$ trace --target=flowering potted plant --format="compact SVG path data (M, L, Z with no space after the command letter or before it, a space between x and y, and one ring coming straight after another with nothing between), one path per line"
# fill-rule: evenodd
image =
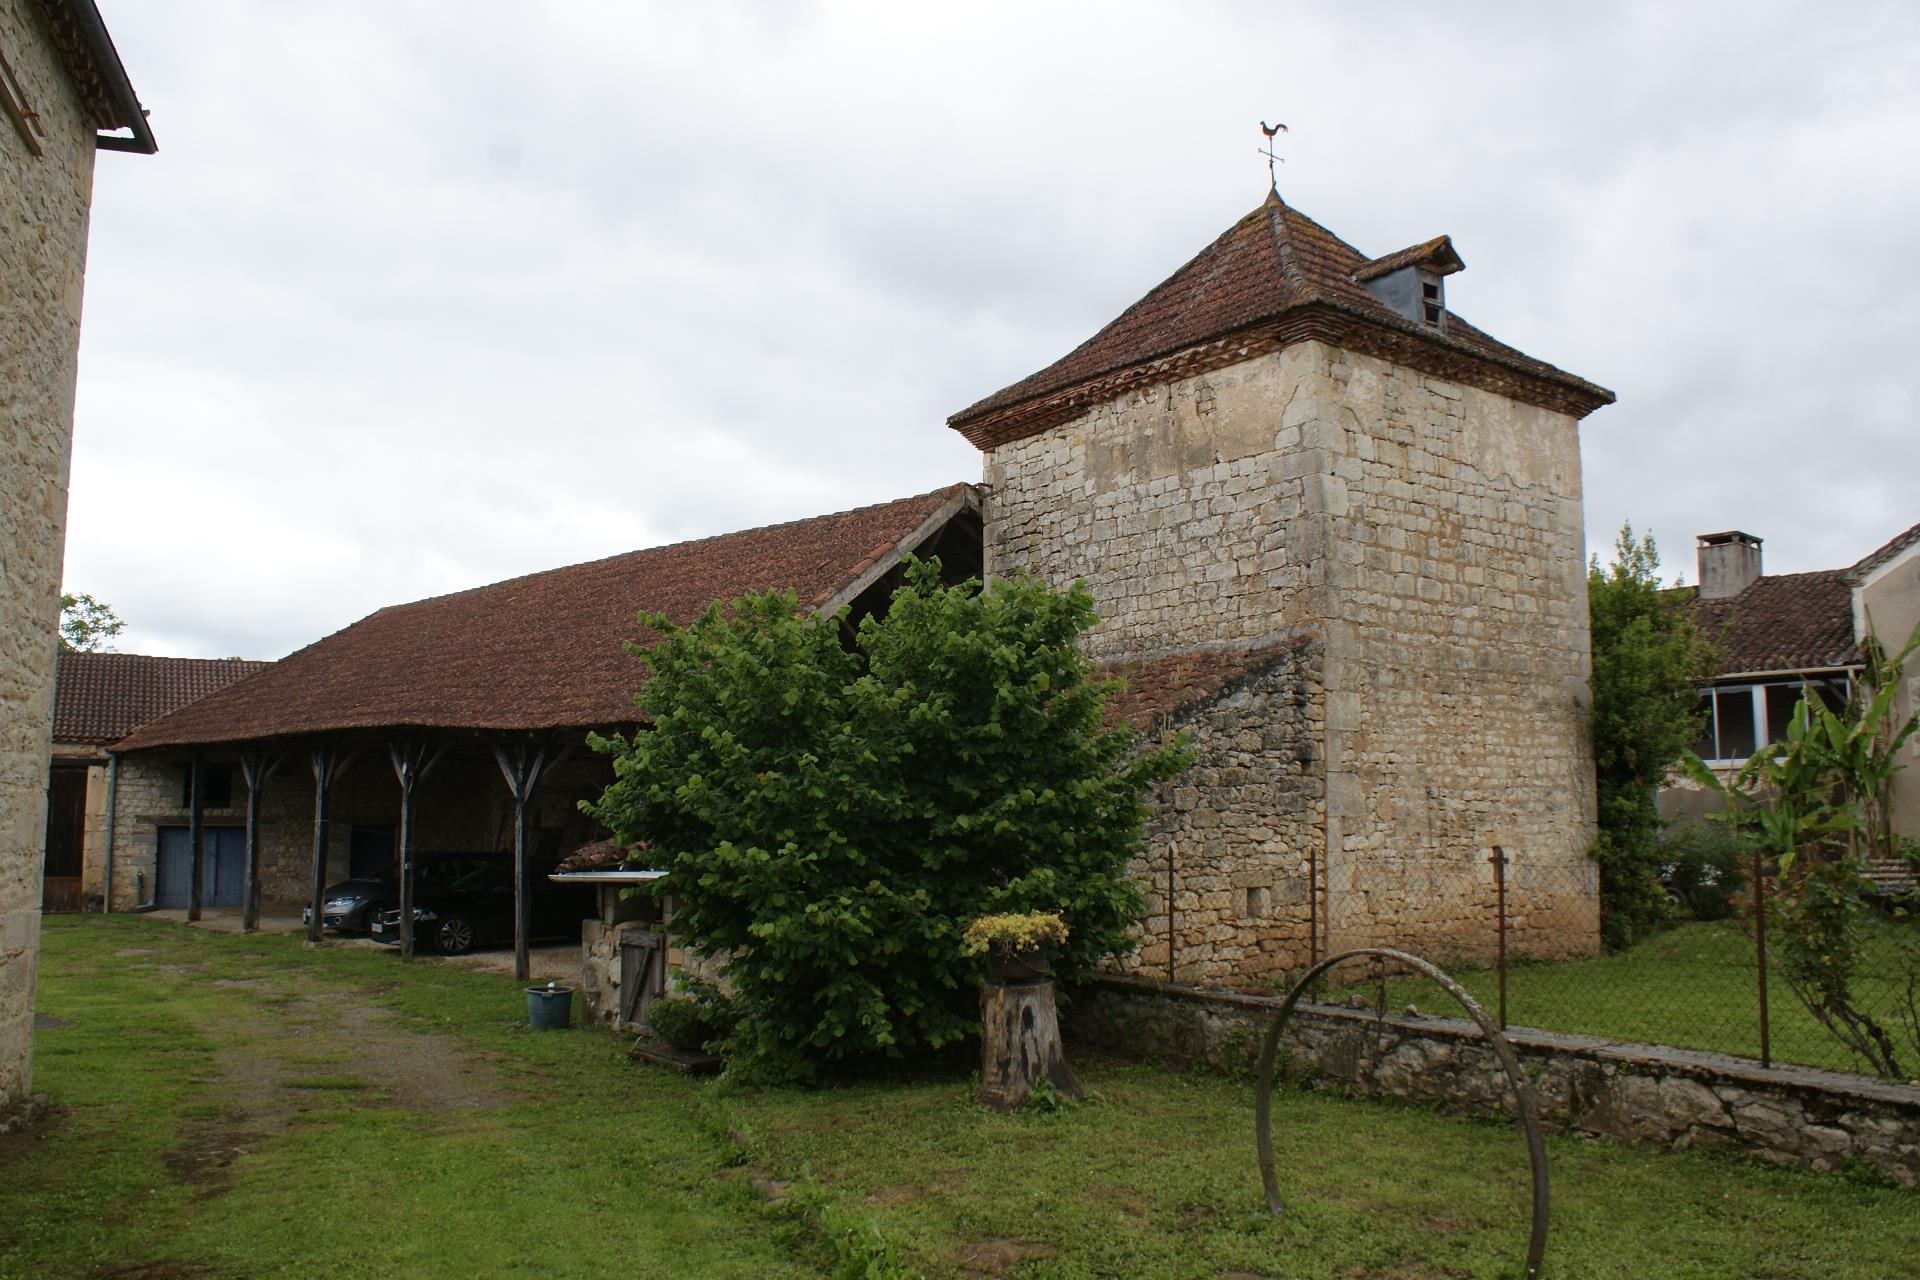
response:
M1047 911L988 915L972 920L963 935L963 955L988 953L994 978L1001 981L1023 982L1044 978L1049 973L1050 948L1065 943L1069 929L1060 914Z

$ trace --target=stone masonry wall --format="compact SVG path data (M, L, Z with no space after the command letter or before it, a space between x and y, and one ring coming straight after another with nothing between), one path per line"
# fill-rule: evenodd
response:
M1079 578L1092 596L1099 621L1084 640L1089 655L1105 666L1199 652L1239 652L1297 641L1327 614L1322 591L1329 525L1314 507L1315 482L1276 441L1316 363L1310 349L1295 347L1186 381L1140 389L1047 432L993 449L985 459L986 566L993 574L1025 570L1059 586ZM1194 766L1164 788L1134 873L1146 895L1139 952L1119 962L1126 970L1165 975L1168 963L1168 860L1173 860L1173 969L1182 979L1227 983L1249 981L1305 958L1307 865L1325 843L1323 655L1317 643L1241 688L1181 712L1178 725L1193 733Z
M1593 833L1591 762L1584 719L1589 658L1576 420L1310 341L1196 378L1137 390L1044 433L991 450L985 462L988 572L1027 570L1055 583L1083 580L1101 620L1085 643L1103 664L1258 647L1312 630L1323 635L1324 718L1311 749L1324 755L1323 891L1332 948L1382 940L1460 958L1491 950L1496 933L1491 848L1501 846L1514 861L1509 910L1518 949L1540 956L1579 953L1597 946L1597 881L1585 852ZM1210 980L1247 970L1243 930L1215 938L1204 924L1184 965ZM1194 787L1194 810L1239 814L1253 796L1209 793L1213 782ZM1159 829L1145 864L1164 869L1165 841ZM1275 722L1275 740L1308 728Z
M1540 1102L1542 1122L1550 1129L1638 1144L1745 1151L1767 1161L1829 1172L1856 1165L1877 1171L1909 1187L1920 1185L1920 1088L1801 1068L1763 1068L1752 1060L1572 1036L1514 1030L1508 1034ZM1375 1019L1372 1013L1315 1005L1298 1008L1281 1044L1289 1077L1476 1114L1511 1114L1510 1086L1490 1046L1471 1021L1436 1017ZM1114 978L1077 996L1065 1013L1070 1043L1181 1064L1201 1062L1241 1073L1250 1070L1281 1000ZM1524 1156L1515 1142L1515 1167L1524 1167ZM1273 1122L1285 1125L1285 1107L1280 1106Z
M1329 944L1334 950L1384 937L1453 957L1487 958L1493 948L1495 898L1489 851L1499 845L1513 861L1508 898L1516 948L1538 956L1591 952L1598 944L1597 876L1586 851L1595 833L1592 762L1587 729L1589 642L1577 424L1571 417L1334 349L1322 347L1307 391L1314 410L1283 438L1320 480L1334 551L1328 570Z
M987 572L1004 575L1023 568L1059 585L1082 579L1101 619L1085 640L1096 662L1152 658L1195 650L1252 646L1287 637L1318 623L1327 613L1322 593L1329 527L1316 508L1318 492L1282 433L1306 404L1298 395L1318 365L1319 344L1303 344L1191 380L1141 389L1062 426L994 449L985 457Z
M1169 972L1168 884L1173 883L1172 972L1180 981L1226 985L1249 983L1307 963L1309 942L1308 871L1324 840L1324 760L1315 746L1323 737L1324 705L1320 677L1320 647L1313 637L1306 637L1244 683L1170 718L1168 732L1188 731L1195 762L1184 775L1163 785L1142 853L1131 865L1131 874L1147 890L1138 951L1117 963L1121 971L1163 976Z
M0 45L44 131L36 158L9 120L0 120L0 330L6 338L0 361L0 635L0 1114L21 1103L28 1094L55 651L87 232L94 154L93 132L61 65L49 47L36 9L22 0L0 0Z

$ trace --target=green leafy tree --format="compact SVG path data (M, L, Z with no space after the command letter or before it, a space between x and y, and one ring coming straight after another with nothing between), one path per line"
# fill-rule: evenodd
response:
M1624 523L1615 541L1612 564L1603 569L1595 556L1589 571L1592 654L1592 729L1595 752L1598 834L1592 851L1600 870L1602 932L1607 946L1624 947L1658 926L1666 915L1666 899L1659 879L1661 822L1656 809L1656 793L1702 730L1699 690L1719 666L1719 654L1690 618L1682 592L1663 590L1658 580L1659 556L1652 535L1638 536Z
M73 651L88 652L105 651L111 649L111 642L126 626L109 605L85 593L61 595L60 602L59 638L62 648Z
M1185 766L1184 744L1143 745L1131 731L1101 726L1112 683L1096 677L1077 640L1095 618L1084 590L1053 591L1027 577L942 587L935 564L911 563L886 615L862 620L855 650L841 644L842 618L802 613L790 592L753 595L709 609L687 628L647 615L659 643L636 653L651 671L637 702L650 727L594 743L612 757L616 779L590 811L622 839L646 841L665 876L654 888L675 900L674 931L690 945L725 961L735 1014L726 1049L746 1075L802 1080L835 1063L935 1049L976 1031L978 959L962 954L967 921L988 912L1059 911L1071 931L1055 967L1069 981L1128 948L1141 899L1125 868L1141 837L1149 789Z
M1909 935L1880 962L1903 969L1892 984L1906 992L1888 1020L1876 1015L1860 997L1868 906L1863 892L1862 853L1891 856L1900 846L1888 820L1889 792L1902 748L1920 728L1920 714L1900 720L1893 708L1905 662L1920 648L1920 626L1901 650L1891 656L1870 633L1861 676L1847 705L1837 713L1810 691L1798 701L1783 738L1760 748L1730 779L1723 779L1689 751L1686 766L1691 776L1724 798L1727 818L1754 839L1770 864L1774 887L1767 900L1767 918L1781 974L1802 1005L1839 1041L1886 1078L1905 1079L1896 1029L1905 1033L1908 1051L1920 1054L1920 952Z

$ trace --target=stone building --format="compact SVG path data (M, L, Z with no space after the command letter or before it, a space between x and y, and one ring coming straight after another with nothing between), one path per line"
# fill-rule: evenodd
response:
M1844 703L1863 669L1863 647L1871 630L1895 654L1920 623L1920 525L1912 526L1850 566L1790 574L1764 574L1761 537L1734 530L1697 537L1698 587L1687 594L1695 623L1722 648L1722 666L1712 685L1702 692L1706 731L1693 749L1704 761L1729 775L1763 744L1781 739L1798 700L1810 690L1836 708ZM1920 838L1920 734L1908 742L1903 769L1891 782L1890 819L1897 834ZM1660 794L1660 812L1671 821L1692 820L1715 804L1707 791L1678 778ZM1892 705L1901 722L1920 710L1920 665L1911 661ZM1867 867L1868 874L1890 890L1911 887L1915 877L1903 860L1886 860Z
M118 797L118 761L105 748L139 728L268 665L240 659L195 659L118 653L61 651L57 659L53 719L52 769L49 782L42 901L44 910L111 909L133 905L133 897L113 898L107 891L112 866L111 819Z
M1577 424L1612 393L1491 339L1447 306L1447 280L1465 266L1446 236L1369 259L1275 195L1062 360L954 415L949 424L984 451L987 571L1085 581L1100 617L1089 652L1134 685L1123 710L1138 723L1190 729L1198 758L1190 776L1171 784L1136 872L1150 893L1137 969L1211 984L1256 981L1330 950L1385 940L1455 957L1493 947L1493 849L1512 857L1510 914L1520 947L1535 954L1581 953L1597 945L1597 882L1586 850L1594 832L1593 770L1586 725L1589 655Z
M0 1117L27 1097L30 1078L32 1006L41 896L41 857L50 751L51 708L80 319L95 149L154 151L154 138L92 0L0 0L0 272L0 329L7 336L0 358L0 586Z

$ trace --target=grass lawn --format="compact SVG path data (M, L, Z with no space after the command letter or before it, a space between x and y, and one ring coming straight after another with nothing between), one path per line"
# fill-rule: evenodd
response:
M147 920L63 917L46 921L35 1086L53 1095L57 1118L36 1134L0 1140L0 1277L174 1280L184 1277L697 1277L866 1276L1425 1278L1510 1275L1524 1239L1525 1155L1510 1129L1387 1104L1294 1094L1279 1102L1275 1138L1293 1215L1278 1223L1261 1211L1247 1083L1103 1062L1078 1064L1096 1100L1061 1112L993 1116L973 1109L963 1069L813 1091L750 1091L634 1066L604 1032L530 1033L516 984L458 966L336 946L307 953L295 938L223 936ZM1565 1277L1887 1277L1909 1275L1920 1250L1920 1195L1700 1153L1660 1153L1554 1139L1554 1220L1547 1274Z
M1759 1057L1758 998L1754 944L1736 921L1685 923L1666 930L1623 952L1576 961L1513 964L1508 973L1509 1025L1713 1051L1753 1058ZM1851 1072L1864 1067L1811 1017L1786 984L1775 974L1769 982L1769 1017L1773 1060ZM1863 1006L1886 1021L1899 1043L1893 1020L1903 993L1894 977L1909 970L1920 947L1920 925L1878 925L1866 938L1866 962L1855 990ZM1448 997L1422 980L1389 981L1388 1008L1398 1010L1411 1000L1426 1012L1458 1016ZM1497 977L1492 970L1458 969L1452 975L1496 1017ZM1909 1052L1910 1070L1920 1073L1920 1061Z

